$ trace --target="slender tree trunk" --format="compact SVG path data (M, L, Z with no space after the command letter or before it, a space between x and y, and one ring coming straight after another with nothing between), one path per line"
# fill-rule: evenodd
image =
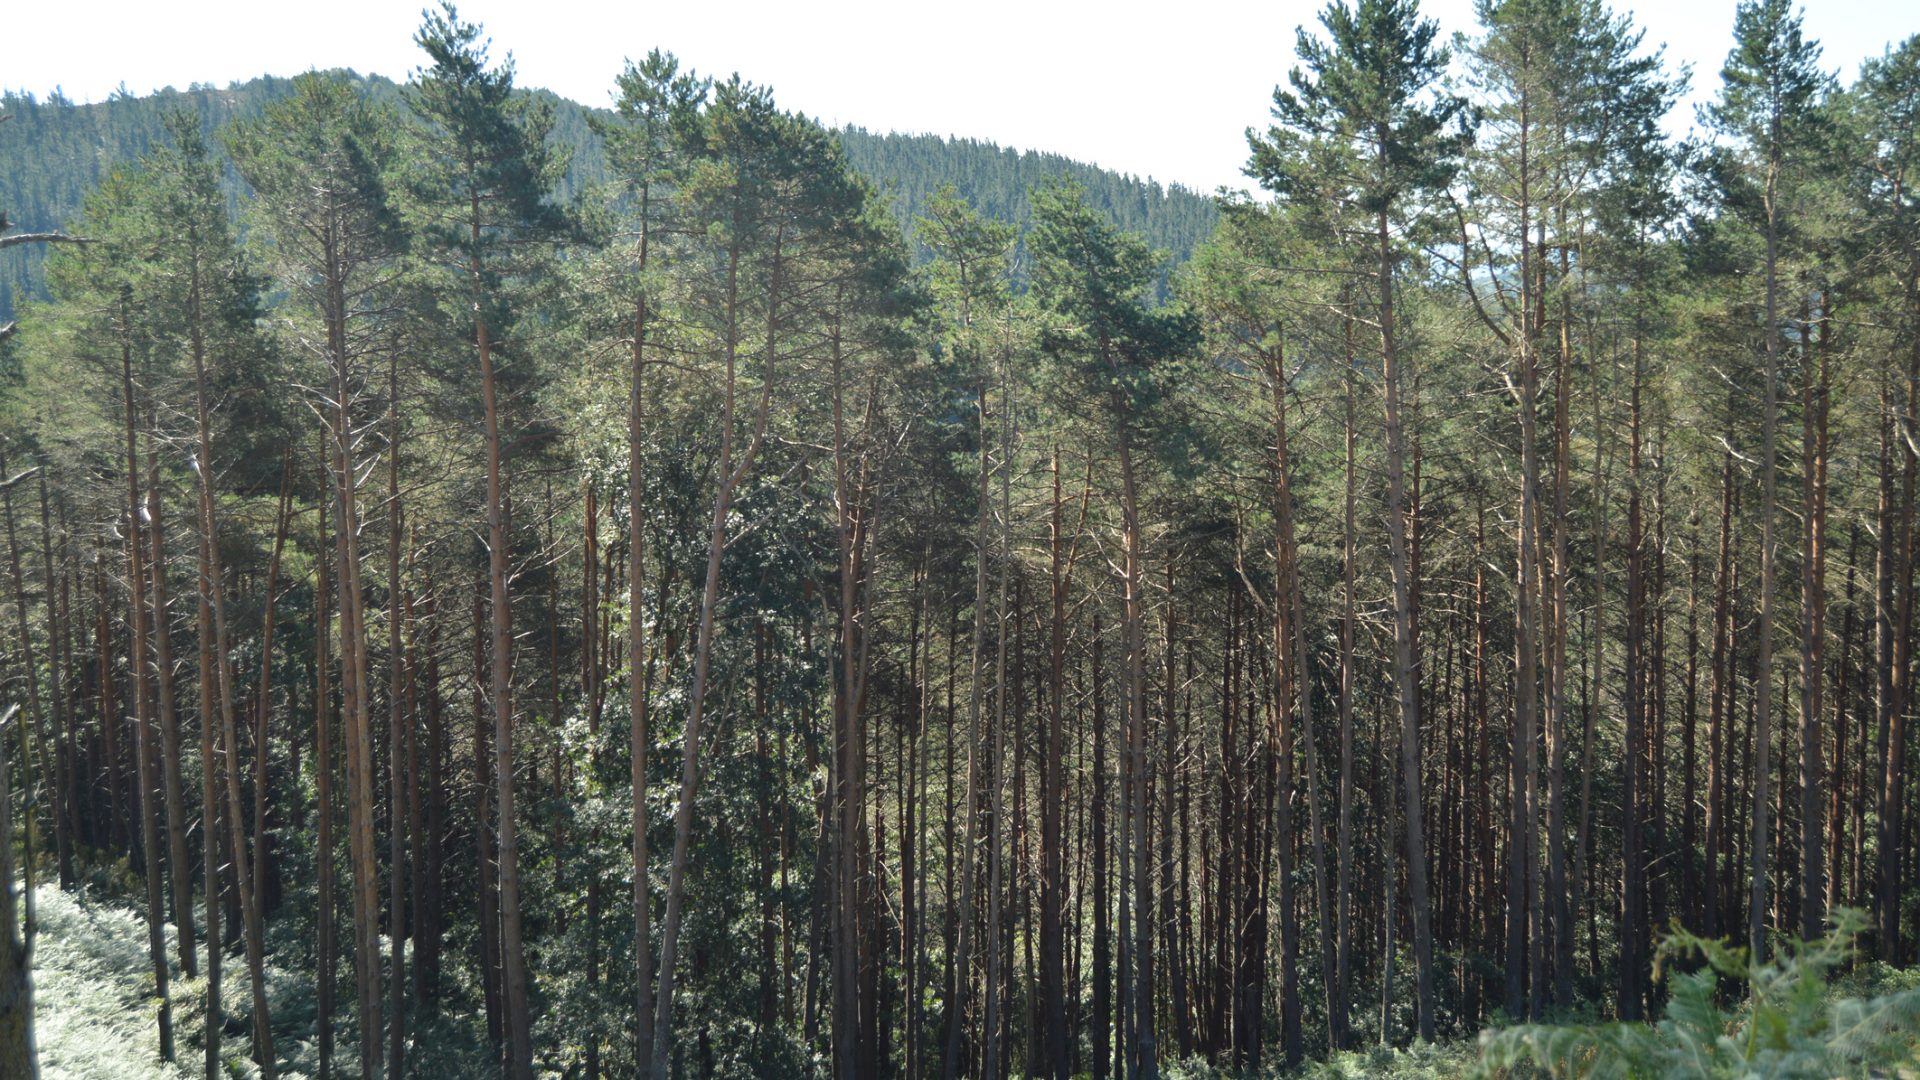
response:
M1307 801L1323 984L1332 988L1341 982L1336 926L1337 920L1327 874L1317 743L1313 728L1313 683L1305 598L1293 517L1292 470L1287 424L1286 379L1283 359L1276 354L1271 370L1275 432L1275 501L1279 535L1276 555L1282 595L1276 597L1276 615L1283 605L1290 613L1291 641L1287 641L1286 620L1276 619L1275 662L1280 665L1291 651L1298 711L1298 737L1304 742L1307 774ZM1345 1007L1329 1010L1329 1049L1336 1051L1347 1044ZM1283 829L1277 841L1283 846L1291 843L1290 831ZM1292 793L1284 788L1277 796L1284 804ZM1292 922L1291 913L1283 912L1283 927ZM1285 710L1290 703L1279 700L1275 708Z
M316 793L317 935L317 981L316 1036L319 1080L331 1080L332 1070L335 975L335 901L332 785L333 781L331 656L329 647L333 626L329 605L331 601L326 504L324 497L315 503L318 517L315 554L316 574L314 590L315 644L315 747L313 755ZM212 680L209 670L202 670L203 758L211 761L210 718L203 709ZM210 936L217 929L211 885L208 898ZM203 594L202 614L203 642L212 616ZM212 796L212 773L209 769L204 779L209 800ZM214 858L210 829L207 857L211 866ZM203 666L211 667L203 646Z
M405 645L401 583L401 557L403 517L399 488L399 464L402 442L399 414L399 364L397 352L389 358L386 525L387 575L389 765L388 816L389 838L389 959L388 1062L393 1076L405 1075L406 973L404 945L408 933L406 889L410 876L407 866L406 776L405 760L406 732L412 719L405 709Z
M1125 684L1129 730L1131 823L1133 830L1134 942L1134 1067L1128 1080L1155 1080L1158 1074L1153 1002L1152 888L1149 870L1149 851L1147 785L1151 775L1146 748L1146 698L1142 538L1137 480L1133 461L1129 411L1115 390L1116 442L1122 478L1122 556L1123 613L1127 652Z
M959 866L960 887L955 948L942 1075L945 1080L953 1080L962 1074L961 1049L964 1034L968 990L971 983L971 936L974 903L973 888L977 840L977 804L980 781L980 716L983 704L982 684L985 642L988 525L990 520L990 481L992 473L987 432L987 398L984 374L977 392L977 417L979 450L975 542L975 589L969 686L968 761L963 810L965 818Z
M1401 767L1405 790L1404 807L1408 885L1414 928L1418 1034L1423 1041L1435 1039L1431 936L1420 766L1420 687L1406 503L1403 435L1400 411L1400 368L1393 315L1392 254L1387 216L1384 207L1377 216L1379 319L1382 349L1388 491L1386 511L1393 598L1394 668L1401 720Z
M652 1061L653 1021L650 946L650 896L648 774L650 719L648 627L638 613L644 612L646 536L645 383L646 350L651 314L647 295L643 290L635 302L629 375L628 446L628 496L629 522L627 575L629 608L627 654L631 716L630 733L631 819L632 823L636 1061ZM640 190L638 268L644 274L649 253L650 227L650 187L643 184Z
M8 476L4 456L0 456L0 497L4 498L9 558L21 652L26 677L29 706L28 724L22 726L22 766L30 772L31 759L24 751L30 729L38 746L42 765L50 774L55 788L52 819L56 837L56 849L62 861L61 879L63 887L70 876L70 857L67 852L66 829L60 813L61 796L58 765L47 766L49 755L59 752L46 728L41 709L39 668L28 618L28 601L21 564L21 548L17 537L12 495L15 478ZM42 588L45 603L49 666L57 675L51 693L57 703L60 691L57 684L58 624L53 595L53 581L49 565L44 568ZM184 953L183 971L192 967L191 869L181 871L188 877L188 900L184 915L176 910ZM39 800L30 787L26 828L29 854L35 829L30 807ZM31 866L26 867L26 885L31 889L35 873ZM44 524L44 471L40 478ZM11 878L4 878L0 888L11 888ZM172 757L177 780L178 751ZM59 725L59 708L55 705L55 728Z
M1342 536L1342 609L1340 634L1339 707L1340 748L1336 891L1337 912L1336 975L1331 995L1330 1026L1336 1026L1335 1049L1347 1049L1353 1045L1349 1014L1351 1008L1353 915L1353 823L1354 801L1353 752L1354 657L1356 613L1356 430L1351 318L1343 319L1346 359L1343 369L1344 407L1343 445L1344 453Z
M1776 149L1775 161L1770 162L1765 195L1766 214L1765 299L1765 358L1761 460L1762 513L1756 641L1755 764L1753 771L1753 820L1748 915L1748 942L1755 963L1765 958L1767 945L1765 931L1771 803L1769 791L1773 698L1773 586L1775 550L1777 449L1776 445L1778 360L1780 328L1777 312L1778 227L1775 184L1779 165Z
M1041 939L1041 1029L1044 1045L1042 1075L1049 1080L1066 1080L1071 1071L1063 946L1063 902L1066 886L1064 879L1062 817L1065 803L1064 746L1066 614L1067 569L1065 565L1059 454L1056 446L1051 458L1052 494L1049 537L1050 628L1046 742L1043 760Z
M0 738L0 1074L25 1080L36 1080L39 1075L34 1033L32 926L30 918L23 922L12 884L16 872L10 783L4 736ZM11 708L0 712L0 727L7 721L18 722ZM170 1037L170 1029L164 1025L166 1000L162 999L163 1037Z
M47 477L44 468L39 478L40 536L45 600L48 618L52 685L51 702L56 743L55 780L55 806L57 855L61 889L72 889L77 881L74 862L74 849L80 828L79 797L76 787L75 729L78 724L73 678L71 600L68 570L70 553L55 566ZM63 506L62 535L66 535Z
M1102 663L1103 647L1100 613L1096 605L1090 630L1091 648L1091 669L1093 788L1091 813L1093 898L1093 985L1091 999L1091 1075L1094 1080L1106 1080L1111 1059L1110 1047L1113 1017L1110 912L1107 815L1108 787L1105 712L1105 675Z
M1897 965L1903 956L1900 904L1904 879L1901 873L1906 746L1906 713L1911 697L1911 659L1914 557L1914 502L1916 458L1910 445L1902 445L1897 452L1902 462L1900 498L1895 509L1889 448L1895 423L1905 432L1915 431L1920 412L1920 339L1912 342L1904 412L1895 418L1892 391L1883 372L1882 473L1879 555L1877 565L1880 700L1878 813L1879 817L1877 883L1875 894L1879 958ZM1906 295L1909 311L1920 301L1920 274L1910 278Z
M528 1006L529 980L523 946L514 783L511 604L508 587L510 549L507 531L504 471L498 400L489 324L481 314L475 318L475 340L480 364L486 450L486 514L491 620L490 686L494 728L494 766L502 983L508 1041L508 1071L514 1080L533 1080L532 1042ZM481 219L477 193L473 195L471 241L476 252L480 244ZM470 272L477 290L483 273L476 255Z
M1817 350L1813 326L1803 318L1801 341L1805 358L1802 394L1802 430L1803 478L1800 747L1801 827L1801 936L1809 941L1821 935L1825 925L1826 859L1821 782L1823 740L1820 726L1823 704L1825 615L1826 445L1826 359L1823 350ZM1822 344L1830 316L1823 293L1818 325ZM1815 386L1816 352L1820 375Z
M146 883L149 957L154 969L154 992L159 1001L157 1016L160 1058L169 1061L175 1060L169 979L162 928L161 856L155 803L156 785L152 761L147 608L148 593L144 546L146 512L141 499L130 342L122 341L122 382L126 448L125 465L128 485L127 528L131 606L129 652L134 710L133 734L138 796L136 806L141 825L140 848L142 872ZM126 303L122 301L123 334L131 331L124 326ZM0 925L0 933L11 929Z
M1572 381L1571 302L1563 292L1558 330L1559 354L1555 374L1553 532L1550 642L1547 666L1548 708L1546 735L1548 777L1546 890L1549 900L1553 955L1553 1002L1562 1010L1572 1007L1575 938L1571 887L1567 859L1565 771L1568 741L1566 676L1569 623L1570 528L1571 386ZM1568 248L1560 249L1560 279L1568 281ZM1559 230L1564 234L1567 227L1562 213Z
M849 447L843 411L843 352L838 321L831 328L834 483L839 580L840 658L837 695L837 794L840 811L836 834L836 945L834 966L836 1057L839 1074L847 1080L860 1080L870 1063L854 1047L872 1045L874 1034L861 1019L869 1014L871 1003L861 991L857 950L861 877L858 858L864 817L862 708L865 694L868 654L862 598L868 511L863 502L865 485L848 476Z
M1643 845L1642 770L1645 750L1644 649L1645 628L1643 571L1644 555L1641 514L1642 457L1641 438L1641 369L1639 344L1636 340L1630 401L1627 548L1628 553L1624 689L1625 709L1625 753L1623 765L1623 911L1620 933L1621 944L1618 1012L1622 1020L1633 1021L1643 1017L1647 957L1640 952L1641 929L1645 919L1645 853Z
M1004 856L1006 845L1006 734L1009 726L1007 652L1012 629L1008 617L1008 586L1013 555L1010 489L1012 465L1012 439L1015 416L1008 356L1003 354L1001 369L1000 475L1001 485L1001 530L995 613L995 705L990 759L992 774L989 802L991 821L988 858L987 957L983 1077L992 1080L1002 1077L1002 1013L1004 1008L1002 940L1005 933Z
M233 851L234 872L244 923L252 1002L253 1054L266 1080L273 1080L277 1067L265 983L264 955L265 937L254 868L245 847L239 776L238 746L231 661L231 640L227 617L223 569L213 491L213 458L204 344L198 316L199 286L196 272L192 300L196 316L191 324L195 379L199 512L207 555L206 573L202 585L213 612L215 660L228 794L228 830Z
M155 659L154 683L161 744L160 763L166 822L167 857L182 974L188 978L198 977L193 941L192 865L187 857L184 790L180 762L180 735L173 676L172 629L167 581L168 562L158 459L151 432L153 417L149 412L148 485L146 492L147 536L150 552L147 564L151 594L151 636ZM39 728L37 692L32 695L34 727ZM27 836L33 838L33 822L29 819Z

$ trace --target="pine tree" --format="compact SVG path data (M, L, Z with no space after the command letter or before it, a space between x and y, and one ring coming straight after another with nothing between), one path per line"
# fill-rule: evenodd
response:
M499 361L514 351L512 281L551 245L568 237L573 225L550 197L567 163L549 144L552 109L514 95L512 58L491 69L480 26L462 22L453 4L428 12L415 40L431 60L409 85L408 104L425 129L422 148L430 165L414 195L421 205L422 254L455 278L453 321L463 339L470 334L479 367L486 452L485 520L491 619L490 688L493 725L501 962L507 1037L507 1072L518 1080L532 1080L534 1064L523 927L515 794L512 619L509 583L511 564Z
M1404 367L1393 307L1399 243L1424 210L1421 200L1449 183L1468 138L1459 128L1466 111L1465 101L1435 88L1450 59L1448 50L1434 44L1438 24L1420 17L1412 0L1360 0L1352 7L1336 0L1321 13L1326 41L1300 30L1296 49L1304 64L1289 75L1290 89L1275 89L1273 112L1277 123L1263 137L1250 132L1249 174L1303 215L1319 219L1328 239L1344 243L1370 242L1375 314L1381 346L1387 478L1386 523L1393 574L1394 666L1400 717L1407 867L1413 916L1420 1038L1434 1039L1433 949L1420 766L1420 693L1402 410Z
M1778 384L1785 331L1779 300L1783 240L1790 240L1795 223L1784 201L1825 125L1820 109L1833 79L1818 67L1819 46L1802 38L1801 20L1786 0L1749 0L1738 7L1735 19L1735 46L1722 70L1723 90L1708 114L1718 129L1741 140L1744 158L1723 175L1739 187L1733 195L1763 237L1762 401L1760 462L1762 495L1758 609L1756 725L1748 936L1755 960L1764 958L1771 825L1770 758L1773 706L1773 602L1776 541ZM1815 832L1811 848L1802 853L1809 875L1821 876L1820 838ZM1806 744L1816 757L1810 764L1817 770L1818 737Z

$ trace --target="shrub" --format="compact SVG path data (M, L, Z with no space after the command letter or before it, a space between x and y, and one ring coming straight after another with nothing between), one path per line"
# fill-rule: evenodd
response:
M1655 975L1671 981L1671 996L1663 1018L1656 1023L1528 1024L1484 1032L1476 1075L1490 1077L1533 1066L1556 1078L1826 1078L1904 1075L1903 1070L1920 1064L1920 985L1862 997L1832 990L1828 978L1853 956L1852 943L1865 924L1862 914L1844 908L1830 918L1831 933L1810 943L1790 939L1771 961L1754 964L1746 950L1675 929L1661 944ZM1725 984L1745 985L1746 997L1729 1010L1720 991ZM1697 957L1703 962L1683 971L1675 961Z

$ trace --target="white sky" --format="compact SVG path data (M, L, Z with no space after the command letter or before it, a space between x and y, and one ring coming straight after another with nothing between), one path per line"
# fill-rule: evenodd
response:
M981 138L1016 148L1038 149L1206 191L1220 184L1243 188L1244 128L1265 126L1272 89L1293 65L1294 27L1316 24L1321 0L1182 0L1160 4L969 0L945 4L859 0L608 3L591 0L465 0L461 17L485 24L496 58L512 51L522 85L542 86L582 103L603 106L622 60L663 46L703 73L732 73L772 86L778 102L836 125ZM18 2L0 23L0 86L44 94L58 85L77 101L100 101L123 82L133 93L338 66L403 79L423 58L410 39L419 22L420 0L322 0L318 5L271 0L106 0L74 7L48 2ZM1861 60L1920 30L1920 10L1898 0L1811 0L1806 13L1806 32L1825 45L1824 64L1850 82ZM1734 0L1659 0L1636 11L1651 44L1666 43L1669 59L1693 64L1693 102L1711 97L1730 42ZM1445 33L1474 30L1471 0L1424 0ZM1668 125L1678 133L1692 124L1692 107L1684 103Z

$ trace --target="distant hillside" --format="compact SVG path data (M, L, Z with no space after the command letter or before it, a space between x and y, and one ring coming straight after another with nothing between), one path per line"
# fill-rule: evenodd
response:
M1210 198L1178 186L1169 187L1044 153L1006 149L984 142L927 135L876 134L850 126L840 132L851 165L893 196L903 224L910 224L930 194L949 182L990 217L1025 224L1028 187L1043 177L1067 172L1085 186L1091 202L1105 209L1119 226L1143 234L1151 244L1181 261L1210 233L1217 213ZM197 112L209 131L231 120L257 113L269 102L289 94L291 79L265 76L222 89L200 85L140 97L120 96L98 104L78 105L56 94L46 99L10 93L0 97L0 112L12 118L0 126L0 208L22 230L58 229L78 210L86 194L115 165L139 156L163 135L162 117L170 109L185 107ZM585 120L592 109L535 89L556 106L555 138L573 147L572 167L562 190L568 196L605 177L605 154ZM0 322L12 317L17 299L46 298L43 274L44 248L25 245L0 253ZM399 104L399 86L386 78L358 76L374 98Z
M894 195L906 221L911 221L929 195L950 182L983 214L1000 220L1024 223L1028 216L1027 192L1041 179L1065 173L1075 178L1087 191L1090 202L1104 209L1120 227L1143 235L1155 247L1182 261L1212 232L1217 213L1212 199L1180 186L1163 187L1160 183L1102 169L1053 154L1002 148L988 142L931 135L875 134L850 126L839 132L851 165Z

